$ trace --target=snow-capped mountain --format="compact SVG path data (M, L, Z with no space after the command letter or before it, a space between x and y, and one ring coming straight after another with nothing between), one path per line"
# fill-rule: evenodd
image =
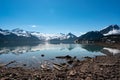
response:
M111 25L105 28L100 31L104 36L111 35L113 35L120 34L120 27L117 25Z
M76 38L76 36L71 33L65 34L61 33L55 34L48 34L37 32L31 32L31 35L33 35L39 38L40 39L47 40L58 39L62 40L72 38Z
M57 38L51 39L48 41L51 43L73 43L77 38L74 34L70 33L66 34L59 34L62 35Z
M118 35L119 34L120 36L120 30L116 30L114 29L108 32L109 33L104 34L104 36L111 35Z
M10 33L10 31L8 30L4 30L0 29L0 34L7 35L11 34Z
M26 43L31 43L40 41L38 38L32 35L28 32L20 29L8 30L4 30L0 29L0 43L15 43L13 44L18 43L16 44L21 43L19 44Z
M37 32L31 32L31 35L33 35L39 38L39 39L46 40L57 39L61 38L59 39L66 39L66 38L65 34L60 34L62 33L58 34L49 34Z
M22 37L27 39L28 38L34 37L35 38L39 39L40 41L44 41L57 40L63 40L72 39L76 39L77 38L74 34L70 33L66 34L61 33L55 34L49 34L37 32L26 31L18 28L11 30L4 30L0 29L0 33L1 35L6 37L9 36L11 37L9 38L16 37L17 37L16 40L19 36L19 38Z
M76 38L77 36L73 34L71 32L66 35L68 40L69 37L70 38Z
M14 34L18 36L30 37L31 35L29 32L18 28L11 30L4 30L0 29L0 34L7 35Z
M85 34L81 35L76 41L76 42L81 43L91 43L91 40L95 42L105 42L114 43L112 42L116 43L120 42L120 27L117 25L111 25L99 31L90 31Z
M30 37L31 35L29 32L18 28L14 29L10 32L17 35L18 36Z

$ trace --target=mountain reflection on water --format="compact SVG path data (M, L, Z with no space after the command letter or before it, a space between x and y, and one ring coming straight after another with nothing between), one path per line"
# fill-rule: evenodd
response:
M9 53L18 54L29 52L41 51L42 50L52 50L57 49L61 50L68 49L70 51L79 45L69 44L54 44L44 43L44 44L30 45L24 45L20 46L16 45L17 46L13 45L15 46L5 46L7 47L3 46L4 47L0 46L0 54L5 54Z
M38 44L23 45L17 45L15 44L14 46L8 45L4 45L0 46L0 54L9 54L7 53L20 54L30 52L32 52L44 50L53 50L57 49L61 51L66 49L70 51L76 48L80 48L80 50L84 50L82 51L87 50L89 52L98 52L107 53L105 52L116 54L120 53L120 50L118 49L110 48L97 45L89 44L61 44L63 43L59 44L51 44L47 42L46 43Z
M81 46L83 48L87 50L87 51L94 52L101 52L107 55L117 55L115 54L120 55L120 50L115 48L107 47L97 45L93 44L88 44L90 45L87 44L85 44Z
M15 60L17 63L13 65L17 65L21 63L27 64L27 66L32 66L36 67L40 65L42 62L48 60L46 61L59 62L66 62L63 60L54 58L57 56L64 56L69 55L74 57L75 56L79 59L81 59L86 56L93 57L99 55L104 55L115 54L115 55L120 53L120 50L106 47L104 47L96 45L74 44L51 44L46 42L46 43L39 44L27 45L21 45L7 46L9 45L0 46L0 63L7 63L11 61ZM43 55L45 56L40 56Z
M87 45L89 44L85 44L81 46L83 48L91 52L100 52L103 48L103 46L93 45L95 44L91 44Z

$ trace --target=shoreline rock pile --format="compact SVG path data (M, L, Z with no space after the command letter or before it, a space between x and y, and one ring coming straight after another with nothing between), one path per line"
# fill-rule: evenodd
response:
M57 64L58 63L53 63L53 68L47 69L27 69L20 67L8 67L1 65L0 68L0 80L120 80L120 56L96 56L95 58L85 57L85 59L81 61L79 61L76 57L72 57L68 55L66 56L59 56L55 58L66 59L67 61L71 61L71 64L67 63ZM71 65L73 66L70 66Z

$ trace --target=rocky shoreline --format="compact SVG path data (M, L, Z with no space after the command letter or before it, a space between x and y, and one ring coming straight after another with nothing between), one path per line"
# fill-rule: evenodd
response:
M55 58L64 59L68 62L66 63L60 63L62 64L53 63L53 64L52 68L45 64L39 65L42 67L39 69L28 69L21 67L7 67L4 65L0 64L0 80L120 80L120 56L97 56L93 58L89 57L85 57L85 59L81 61L77 59L75 58L77 57L72 57L68 55L66 56L59 56Z

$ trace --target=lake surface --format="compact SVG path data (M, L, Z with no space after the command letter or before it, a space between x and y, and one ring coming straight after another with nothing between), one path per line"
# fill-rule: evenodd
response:
M66 61L62 59L57 59L54 57L59 56L64 56L69 55L73 57L75 56L80 60L84 59L85 56L94 57L98 55L103 55L110 54L114 55L120 53L120 50L111 48L105 47L94 45L90 45L74 44L51 44L46 42L46 43L41 44L29 45L23 45L25 46L21 45L21 46L16 45L12 46L5 45L0 46L0 63L5 64L9 63L11 61L16 61L15 63L8 65L11 66L23 66L23 64L27 64L24 66L29 67L33 67L37 68L43 63L46 61L58 63L62 63Z

